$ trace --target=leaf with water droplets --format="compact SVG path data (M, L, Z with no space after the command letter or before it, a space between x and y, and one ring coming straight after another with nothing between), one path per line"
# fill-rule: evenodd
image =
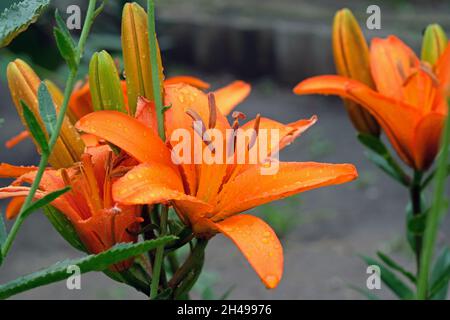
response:
M8 8L5 9L0 15L0 48L7 46L13 39L28 28L31 24L35 22L49 4L51 0L24 0L13 4Z

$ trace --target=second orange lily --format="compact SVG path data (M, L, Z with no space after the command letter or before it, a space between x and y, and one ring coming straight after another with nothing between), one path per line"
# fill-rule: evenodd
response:
M361 105L377 119L400 157L408 165L418 171L426 170L432 163L438 150L441 133L445 119L448 113L446 98L449 92L450 78L450 45L446 49L433 67L420 60L411 49L395 36L390 36L385 39L376 38L372 40L370 52L370 61L371 73L376 85L376 91L362 83L345 77L329 75L315 77L304 80L295 87L294 92L299 95L312 94L334 94L351 100Z

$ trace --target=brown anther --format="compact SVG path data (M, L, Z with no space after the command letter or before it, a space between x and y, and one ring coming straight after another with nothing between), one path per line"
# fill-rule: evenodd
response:
M256 119L255 117L254 131L251 138L248 146L248 150L250 150L255 144L256 143L259 131L260 123L260 118L261 118L260 114L257 114Z
M235 119L240 120L244 120L246 119L246 115L243 113L239 111L234 111L232 114L232 118Z
M215 128L217 119L216 104L215 96L214 93L209 93L208 96L209 115L209 119L208 128L210 129Z
M396 66L401 78L404 82L406 78L407 80L407 76L406 74L402 64L401 61L397 61L397 62Z
M112 178L122 177L124 175L134 167L131 166L121 166L116 168L111 171L110 176Z
M66 186L70 186L71 184L71 180L68 174L66 169L62 168L64 169L61 169L61 174L63 181L65 185Z
M440 83L439 80L434 73L429 65L429 64L421 62L419 66L420 70L424 71L430 78L432 80L433 86L438 87Z

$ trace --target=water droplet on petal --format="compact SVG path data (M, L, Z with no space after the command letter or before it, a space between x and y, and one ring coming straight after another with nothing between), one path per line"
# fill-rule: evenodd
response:
M264 281L267 287L270 288L275 288L278 283L278 278L272 275L271 275L264 277Z

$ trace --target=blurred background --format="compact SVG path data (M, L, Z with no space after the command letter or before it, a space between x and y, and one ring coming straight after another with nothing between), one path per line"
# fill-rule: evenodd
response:
M439 23L450 32L450 0L413 1L401 0L372 1L358 0L335 1L329 0L165 0L157 2L157 27L166 75L195 75L211 83L213 90L238 78L252 83L252 95L237 108L252 118L258 113L285 123L316 114L320 118L317 124L281 153L281 160L354 163L359 171L359 180L345 185L316 190L258 208L253 212L273 226L283 243L285 254L285 272L278 289L267 291L235 246L222 236L215 237L208 246L205 271L195 289L194 297L203 299L220 298L225 294L232 299L364 299L352 286L365 287L367 277L365 265L357 254L373 255L380 249L413 268L413 257L405 238L405 207L408 200L406 191L382 173L364 157L364 150L357 141L355 133L338 98L317 96L297 97L291 91L295 84L309 76L334 72L331 44L331 27L334 14L340 8L349 7L358 19L368 39L396 34L419 53L423 28L430 23ZM85 14L86 0L57 0L41 18L8 47L0 50L0 118L4 119L0 129L0 162L26 165L36 164L39 159L31 142L27 141L8 151L3 143L23 129L10 98L5 77L7 64L17 56L30 63L41 77L51 79L63 86L67 71L59 55L52 35L54 9L58 8L65 18L67 5L79 4ZM29 218L22 228L10 254L0 270L0 284L68 257L77 257L81 255L64 242L43 215L36 213ZM111 281L100 272L82 275L82 290L68 291L64 282L36 289L15 297L33 299L139 299L144 297L134 290ZM109 0L105 10L96 20L88 44L80 79L86 77L88 60L94 51L105 49L116 58L121 59L120 34L121 8L126 1ZM365 27L367 6L377 4L381 10L381 30L369 30ZM445 219L438 243L450 243L450 222ZM394 298L383 285L376 293L383 298ZM15 0L1 0L0 12ZM0 202L2 213L7 202ZM0 180L2 186L9 180Z

